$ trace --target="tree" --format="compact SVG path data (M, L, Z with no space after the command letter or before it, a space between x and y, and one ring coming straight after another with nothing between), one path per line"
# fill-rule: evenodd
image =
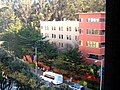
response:
M2 31L5 31L8 27L9 21L10 23L10 19L9 19L11 15L10 16L11 11L12 10L8 8L8 7L4 7L0 9L0 15L1 25L0 29L1 27Z
M78 49L76 48L70 50L69 51L65 51L60 53L57 58L54 62L55 67L65 70L69 70L75 73L78 72L79 68L80 70L79 65L81 65L83 61L82 62L83 58L82 60L82 55L79 51L78 53Z
M0 40L6 41L7 48L8 46L10 50L10 51L14 51L14 54L18 56L21 56L23 53L23 51L31 50L33 46L34 47L35 46L35 42L38 40L42 40L42 37L39 33L39 31L34 30L31 28L23 28L18 32L12 32L8 31L6 32L2 35L2 39Z
M34 3L30 5L27 5L27 2L26 5L25 5L21 3L22 4L18 3L20 4L16 6L16 4L13 5L13 9L15 13L15 14L23 23L24 27L28 27L31 26L35 29L40 30L40 23L39 25L41 19L42 21L44 19L43 14L39 11L41 11L39 3Z
M90 65L89 65L87 69L90 73L91 74L95 76L97 79L99 76L98 70L99 71L100 70L100 66L98 66L94 64Z
M55 58L55 57L57 53L56 49L46 40L45 41L45 37L42 37L39 31L35 30L32 28L26 28L22 30L18 33L19 39L19 45L23 46L21 47L26 47L26 49L29 48L27 49L32 50L30 51L34 54L33 52L35 51L33 51L36 46L38 49L38 53L40 53L47 59L51 59Z
M1 40L4 41L6 41L6 49L8 46L10 51L14 51L14 54L19 57L21 57L25 54L29 54L33 55L35 54L34 50L36 46L38 49L38 54L41 53L41 54L46 60L51 59L53 59L57 57L58 53L57 49L44 38L46 37L42 37L39 31L29 26L30 27L23 28L17 32L10 32L8 31L4 33Z
M15 56L12 56L7 52L2 49L0 49L0 57L1 55L0 62L0 73L1 75L1 72L4 72L5 78L1 78L2 77L4 77L0 75L0 81L1 85L2 83L4 87L3 88L7 87L10 85L8 84L7 86L7 83L9 83L12 85L14 85L13 82L15 82L18 88L24 89L28 89L31 90L38 87L39 86L38 90L40 87L40 86L44 84L44 83L41 79L36 76L30 71L30 67L25 63L21 61L17 58L12 58ZM8 82L9 78L12 82L10 82L12 83Z
M77 6L78 11L77 9L77 11L82 12L96 12L105 11L105 4L106 6L105 0L76 0L77 4L76 2Z
M47 3L44 3L46 4L42 7L41 11L43 14L45 18L45 20L53 20L55 19L59 21L59 20L63 20L63 18L66 18L68 20L73 20L77 19L77 17L76 13L80 13L78 12L82 13L85 12L83 13L90 12L96 12L105 11L105 4L106 6L105 0L53 0Z

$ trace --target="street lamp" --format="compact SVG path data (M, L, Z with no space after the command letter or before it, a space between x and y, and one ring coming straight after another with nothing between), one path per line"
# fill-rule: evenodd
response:
M36 46L37 42L41 41L42 40L37 40L34 45L35 45L35 49L34 47L35 51L34 60L36 63L36 71L35 71L37 75L38 71L38 66L37 53L37 44Z
M100 63L100 90L102 90L102 76L103 78L102 73L102 69L103 65L102 67L103 63L103 60L101 60ZM97 62L99 62L99 60L94 61Z
M37 47L35 47L35 50L34 61L36 61L36 75L37 73Z

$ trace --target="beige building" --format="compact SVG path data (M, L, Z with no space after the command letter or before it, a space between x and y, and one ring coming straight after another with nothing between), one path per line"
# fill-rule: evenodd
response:
M62 49L72 47L76 47L74 46L78 45L78 39L79 33L78 28L79 30L79 21L40 21L41 29L41 34L47 38L45 39L49 39L48 40L59 48Z

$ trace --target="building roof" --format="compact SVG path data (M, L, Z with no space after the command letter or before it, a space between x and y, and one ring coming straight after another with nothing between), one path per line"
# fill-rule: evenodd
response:
M88 12L86 13L75 13L78 14L105 14L107 12Z
M55 76L61 76L63 75L59 74L53 72L47 71L43 73L46 74L47 74Z

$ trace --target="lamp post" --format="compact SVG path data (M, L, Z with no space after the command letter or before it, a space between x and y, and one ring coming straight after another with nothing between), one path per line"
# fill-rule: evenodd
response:
M37 75L37 47L35 47L35 52L34 61L36 61L36 70L35 71Z
M102 74L102 70L103 66L102 67L103 63L103 60L101 60L100 63L100 90L102 90L102 80L103 82L102 78L103 78ZM99 62L99 60L94 61L97 62Z
M34 45L35 45L35 49L34 47L35 51L34 61L36 62L36 70L35 71L37 75L38 72L38 66L37 53L37 44L36 46L37 42L41 41L42 40L37 40Z

